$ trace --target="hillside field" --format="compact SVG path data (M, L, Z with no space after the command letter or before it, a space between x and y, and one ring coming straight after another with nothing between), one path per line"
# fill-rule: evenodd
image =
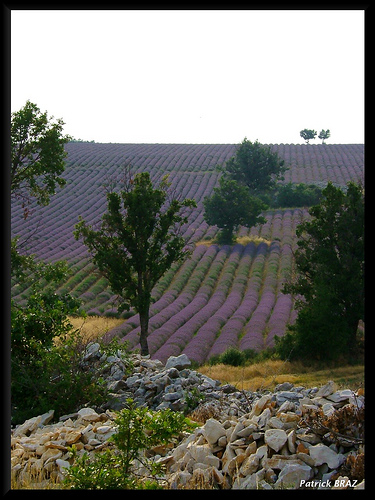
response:
M65 145L68 153L64 177L68 183L51 198L51 203L45 207L34 206L33 212L27 220L23 220L21 206L13 202L11 210L11 236L19 235L27 251L46 261L67 260L71 271L70 278L60 287L82 300L82 307L89 315L112 316L117 314L115 298L105 279L98 274L83 243L74 239L73 231L80 215L90 224L98 223L106 209L106 191L104 186L109 184L120 190L115 178L120 178L122 167L130 163L134 172L149 171L153 182L157 184L166 173L170 174L171 188L176 195L195 199L198 207L189 212L189 221L182 230L192 254L186 261L173 265L154 288L150 314L149 343L151 356L165 362L169 356L184 353L192 360L200 364L231 346L259 351L274 345L275 335L284 335L288 322L293 322L296 318L292 297L281 293L282 285L293 271L293 253L296 247L295 229L308 215L307 208L292 208L265 211L266 224L249 229L242 227L238 232L238 243L233 246L211 244L218 228L208 226L203 218L203 199L211 194L218 181L218 173L214 168L234 155L236 145L154 144L108 144L76 142ZM289 168L283 182L326 184L327 180L342 187L349 181L364 182L364 146L360 144L330 145L271 145ZM133 315L105 333L106 341L116 336L133 348L139 348L139 315ZM19 286L12 286L12 297L22 303L28 291Z

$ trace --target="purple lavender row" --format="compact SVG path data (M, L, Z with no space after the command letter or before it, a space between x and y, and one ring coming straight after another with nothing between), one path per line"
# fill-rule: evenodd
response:
M233 249L231 257L237 256L232 260L232 264L239 258L237 273L228 264L227 269L228 278L224 274L218 286L219 290L215 295L219 293L222 295L221 306L216 312L210 311L203 325L193 335L190 333L189 338L184 340L187 345L187 340L191 340L182 352L188 355L188 357L200 363L205 359L221 328L238 308L241 302L246 282L246 276L250 263L248 262L249 250L244 257L242 245L236 245ZM228 293L227 289L232 279L231 275L235 275L230 293ZM204 343L204 349L201 347ZM183 344L178 347L182 348Z
M222 326L221 332L217 332L207 352L207 359L213 355L222 353L227 347L237 345L238 341L238 337L246 321L257 305L257 294L254 289L248 287L250 280L248 278L252 263L254 269L259 269L260 258L264 261L264 256L260 251L258 257L255 257L256 251L256 246L252 243L246 246L241 263L242 268L238 275L237 282L241 283L242 287L237 291L241 293L232 301L229 297L226 303L226 307L229 307L230 314L225 322ZM258 247L258 250L264 250L265 247Z
M227 261L225 266L227 271L223 271L221 278L216 290L207 301L208 304L201 308L196 308L195 313L191 315L191 318L185 323L174 333L170 337L164 346L164 350L167 349L169 344L176 344L176 340L179 344L180 349L183 347L182 342L188 343L187 342L202 325L210 318L226 299L227 293L226 288L228 288L233 277L230 271L228 271L232 263L239 260L239 255L232 253ZM152 353L159 359L164 356L162 351L157 350ZM154 341L158 343L158 349L162 346L159 339L160 334L160 330L154 333L159 337ZM215 279L211 279L211 289L215 288ZM221 264L220 268L216 266L216 276L220 272ZM230 251L230 247L224 247L229 254ZM215 262L212 267L215 268Z
M280 337L284 335L288 321L289 321L293 303L291 296L288 294L284 294L280 293L278 296L270 318L267 325L268 329L268 334L265 343L265 347L268 348L274 347L274 339L276 335Z

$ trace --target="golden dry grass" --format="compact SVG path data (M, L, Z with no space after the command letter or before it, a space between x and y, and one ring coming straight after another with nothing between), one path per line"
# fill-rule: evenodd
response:
M126 320L122 319L112 318L106 317L92 316L88 316L85 318L69 317L69 319L72 324L74 329L80 330L81 336L84 341L92 341L97 339L101 339L106 332L115 327L121 324Z
M348 365L331 368L327 367L320 369L313 366L307 366L300 362L287 362L279 360L267 360L260 363L255 363L251 365L237 367L221 364L211 366L205 365L199 368L198 371L224 383L229 383L241 390L251 390L264 389L273 390L275 386L286 381L292 383L297 386L311 387L324 385L329 380L334 380L339 387L356 390L360 387L364 387L364 365Z
M270 246L271 242L271 241L261 237L255 236L244 236L240 237L237 237L235 242L244 246L245 246L251 242L255 243L257 245L263 242ZM211 239L204 239L199 241L194 244L197 246L204 245L209 246L215 243L215 238Z

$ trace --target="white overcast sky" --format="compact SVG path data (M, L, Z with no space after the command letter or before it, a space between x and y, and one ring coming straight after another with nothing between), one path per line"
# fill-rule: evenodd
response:
M326 143L364 143L364 10L11 10L11 111L18 111L29 98L42 110L65 122L64 132L78 138L100 142L137 143L240 143L246 135L249 140L269 144L304 143L298 132L303 129L330 129L331 137ZM313 143L322 143L318 138Z

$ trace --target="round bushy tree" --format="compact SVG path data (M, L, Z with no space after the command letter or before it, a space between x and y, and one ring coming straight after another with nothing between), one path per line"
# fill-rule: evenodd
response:
M248 188L251 194L258 195L268 191L275 186L277 180L282 178L282 174L288 169L284 165L285 161L280 158L276 152L272 152L271 147L262 144L257 141L253 143L245 138L238 147L235 155L226 162L224 169L225 175L229 178L234 180Z
M268 207L258 198L250 194L248 188L239 184L233 180L221 177L219 187L214 189L213 195L204 199L204 205L205 211L204 218L208 224L218 226L221 230L218 236L217 241L224 244L232 244L234 241L234 232L241 225L245 226L249 228L257 224L261 224L266 222L265 218L260 215L262 211Z

